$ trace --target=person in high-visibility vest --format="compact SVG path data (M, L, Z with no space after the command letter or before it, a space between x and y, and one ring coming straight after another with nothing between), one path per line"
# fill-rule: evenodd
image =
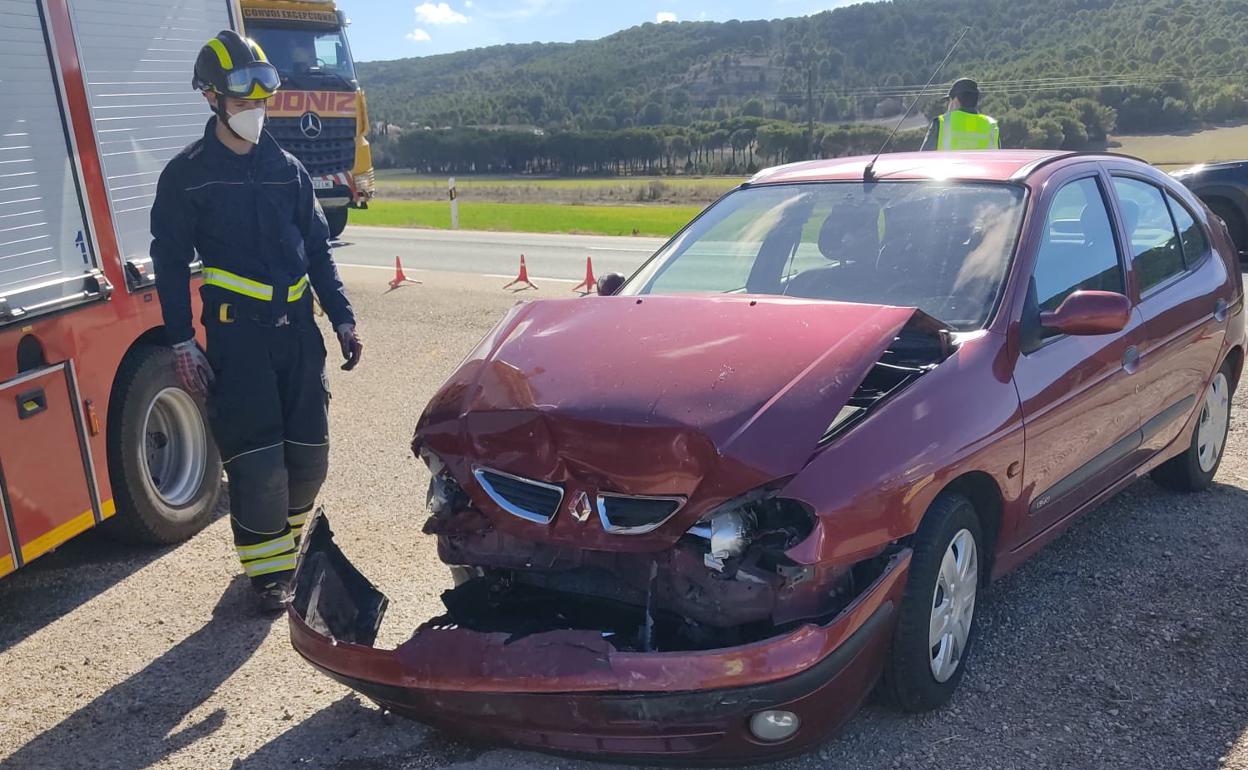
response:
M921 148L925 151L952 151L1000 149L1000 131L996 120L978 112L980 94L978 86L974 80L963 78L954 83L948 94L949 107L947 112L933 119Z
M193 87L203 93L215 116L208 120L203 137L172 158L160 176L151 213L152 253L166 336L173 349L173 366L182 388L206 398L209 423L229 476L230 514L236 553L265 610L280 611L294 569L298 537L328 471L328 390L325 377L326 349L313 314L313 291L333 324L347 369L353 369L363 353L352 310L331 254L329 228L305 167L264 131L265 103L280 87L281 78L258 44L227 29L204 44L195 65ZM208 354L198 348L192 323L189 267L197 255L203 264L202 315Z

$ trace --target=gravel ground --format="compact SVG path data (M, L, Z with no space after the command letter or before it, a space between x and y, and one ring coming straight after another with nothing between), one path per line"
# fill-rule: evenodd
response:
M1092 513L1031 562L993 587L981 604L981 634L963 687L947 709L926 716L901 716L871 703L822 749L776 768L1222 768L1248 770L1248 419L1239 408L1216 489L1195 497L1174 496L1145 481ZM232 554L226 520L222 519L181 547L154 551L118 546L91 532L0 583L0 770L187 768L325 768L363 770L465 767L501 768L603 767L458 741L413 723L387 717L302 662L289 646L285 623L256 617ZM334 369L332 473L322 497L344 550L393 600L380 643L395 644L440 606L437 596L450 582L431 542L419 535L427 475L407 449L416 419L427 398L514 298L492 279L422 272L423 284L383 295L387 273L360 269L346 271L368 349L362 368L349 375ZM541 296L565 296L566 284L547 284Z

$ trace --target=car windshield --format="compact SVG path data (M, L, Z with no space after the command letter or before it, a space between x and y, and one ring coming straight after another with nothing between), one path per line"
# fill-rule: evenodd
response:
M355 72L349 46L346 37L340 29L317 28L301 26L281 27L249 25L249 32L265 52L268 59L278 70L288 87L324 90L354 90Z
M1020 186L984 183L899 181L818 183L749 187L732 193L713 206L627 282L620 294L634 295L702 292L759 294L919 308L960 332L983 328L993 310L1022 226L1025 192Z

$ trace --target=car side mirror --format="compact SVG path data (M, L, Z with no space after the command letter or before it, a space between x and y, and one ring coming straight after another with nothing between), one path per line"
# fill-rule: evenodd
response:
M601 296L609 296L613 295L622 287L626 280L625 276L619 273L612 272L601 276L597 281L597 293Z
M1043 312L1039 315L1041 327L1063 334L1079 336L1092 336L1118 333L1125 329L1131 318L1131 301L1121 293L1101 291L1076 291L1065 299L1056 310Z

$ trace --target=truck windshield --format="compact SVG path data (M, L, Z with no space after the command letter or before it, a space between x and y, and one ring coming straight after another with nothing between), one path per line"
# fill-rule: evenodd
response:
M341 29L283 26L262 26L251 22L248 26L248 32L261 46L269 60L278 70L285 82L283 87L322 90L354 90L358 86L350 50L345 34Z
M961 332L983 328L992 313L1018 239L1025 207L1023 188L999 183L899 182L854 182L794 184L745 188L725 197L670 243L626 283L619 293L633 295L702 292L776 295L822 300L916 307Z

